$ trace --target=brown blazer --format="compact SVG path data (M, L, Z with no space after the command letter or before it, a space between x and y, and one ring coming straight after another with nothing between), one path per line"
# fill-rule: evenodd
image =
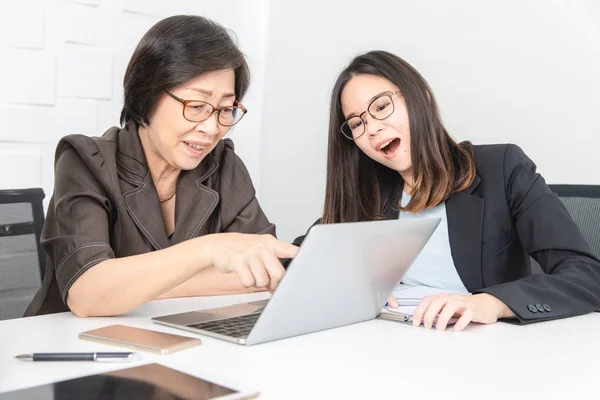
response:
M145 155L135 125L130 122L122 129L114 126L101 137L71 135L64 138L58 144L55 157L55 180L54 193L50 201L40 243L47 254L47 266L42 286L25 312L25 316L67 311L66 296L73 282L86 271L103 260L140 254L164 248L206 234L222 232L263 233L275 234L275 226L268 221L255 196L255 191L248 172L240 158L234 152L233 142L229 139L221 140L212 152L194 170L182 171L178 180L175 215L175 230L171 240L167 236L157 193L146 163Z

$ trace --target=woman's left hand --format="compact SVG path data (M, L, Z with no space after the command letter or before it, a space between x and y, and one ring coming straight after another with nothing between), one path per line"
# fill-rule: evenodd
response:
M459 317L454 327L454 331L461 331L471 322L476 322L486 324L491 324L496 322L500 318L506 318L513 317L514 313L501 301L497 298L485 293L472 295L450 294L443 294L424 297L417 308L413 316L413 326L418 326L423 322L425 328L432 328L435 322L437 330L444 331L452 317Z

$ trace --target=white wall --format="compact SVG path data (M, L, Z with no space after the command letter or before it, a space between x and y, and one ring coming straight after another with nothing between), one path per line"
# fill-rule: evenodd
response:
M266 214L278 224L279 237L289 240L302 233L321 214L324 194L327 124L329 95L337 74L356 53L373 49L384 49L395 53L406 59L424 75L435 92L447 126L456 139L484 143L511 142L519 144L535 162L549 183L577 183L600 184L600 8L594 0L521 0L499 1L457 0L453 1L435 0L420 1L394 0L371 2L353 0L330 2L307 0L300 2L282 2L270 1L267 64L267 79L263 145L261 193Z
M27 1L0 1L0 188L42 187L47 194L46 205L52 193L53 181L53 157L56 143L62 136L73 133L100 135L110 127L118 125L123 93L122 87L123 75L132 52L143 35L154 23L167 16L177 14L191 14L204 15L221 22L236 32L243 51L247 54L254 79L244 103L250 111L238 129L231 131L231 137L236 141L238 152L245 161L255 182L260 183L261 114L263 97L261 88L264 84L264 50L267 7L266 1L256 1L251 4L242 0L172 0L168 1L114 0L27 0Z

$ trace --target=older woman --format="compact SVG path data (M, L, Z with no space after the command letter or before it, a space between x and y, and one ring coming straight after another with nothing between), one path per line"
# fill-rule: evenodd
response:
M248 87L249 71L243 55L222 26L199 16L175 16L160 21L145 34L132 56L124 78L124 106L121 116L123 128L113 127L101 137L74 135L62 138L56 150L54 193L50 203L41 242L48 255L47 268L42 287L27 310L25 316L70 310L77 316L105 316L122 314L154 299L172 297L233 293L256 289L274 289L284 272L279 258L294 257L297 248L274 238L275 229L261 210L249 175L242 161L236 156L232 141L222 138L247 112L240 102Z

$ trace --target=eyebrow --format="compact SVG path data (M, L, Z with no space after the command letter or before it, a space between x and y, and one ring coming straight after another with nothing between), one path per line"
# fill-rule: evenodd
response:
M186 87L186 89L198 92L204 94L208 96L212 96L214 94L213 91L203 89L199 88ZM225 93L220 97L222 98L236 97L235 93Z
M384 94L392 92L392 90L385 90L371 97L368 101L369 104L378 97ZM354 113L352 113L345 117L346 120L356 116L358 116L358 114Z

